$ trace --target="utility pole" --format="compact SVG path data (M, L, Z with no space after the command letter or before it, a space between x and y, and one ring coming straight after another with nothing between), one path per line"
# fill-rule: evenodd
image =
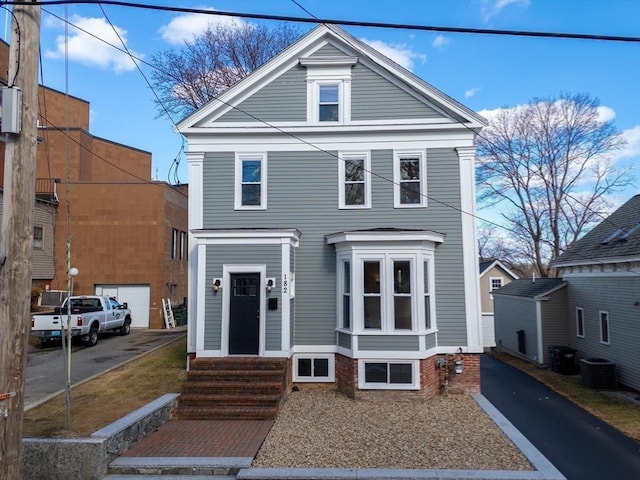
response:
M0 394L9 394L8 398L0 402L0 479L13 480L19 479L22 444L22 429L24 402L24 379L26 371L26 355L30 326L31 260L33 213L35 202L38 90L37 76L38 70L41 5L35 0L31 4L15 5L13 9L12 31L9 61L8 86L21 88L22 94L22 108L17 100L16 116L21 119L21 125L15 129L20 133L8 133L3 137L6 145L5 155L2 227L0 231ZM6 131L6 121L10 114L4 111L2 131Z

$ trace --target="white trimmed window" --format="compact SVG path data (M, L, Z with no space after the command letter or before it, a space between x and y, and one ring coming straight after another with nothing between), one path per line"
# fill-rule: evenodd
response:
M339 209L364 208L371 208L371 169L369 152L351 152L347 153L339 153L338 158L339 188Z
M347 260L340 260L339 277L339 287L340 295L338 299L339 305L338 320L338 328L341 328L345 330L351 330L352 327L351 322L351 262Z
M314 57L307 57L299 59L301 65L307 68L307 123L318 125L344 124L350 122L351 110L351 69L357 62L357 57L343 56L318 56Z
M600 336L600 342L604 344L610 344L610 332L609 315L609 311L599 311Z
M418 361L397 360L390 361L382 360L359 360L358 373L358 387L361 389L420 389L419 374L419 365Z
M423 149L414 151L398 151L394 152L394 208L400 208L423 207L427 206L426 187L426 153Z
M576 335L579 337L583 337L585 336L584 325L584 313L583 308L579 307L576 307Z
M503 277L490 277L490 292L492 292L502 287L503 285Z
M442 242L443 237L433 232L401 231L395 232L366 231L362 232L342 232L327 236L327 242L336 246L337 259L336 268L336 280L337 328L358 334L377 335L402 335L426 333L436 328L434 278L434 253L435 245Z
M267 163L266 154L259 153L257 154L236 154L235 171L235 209L267 209L266 195L267 189Z
M335 373L334 356L331 354L306 354L295 356L294 365L294 382L333 382L335 379Z

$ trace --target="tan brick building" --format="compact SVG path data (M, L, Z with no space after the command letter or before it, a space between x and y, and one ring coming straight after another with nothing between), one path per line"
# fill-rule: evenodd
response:
M103 293L117 296L119 300L127 302L133 310L133 327L164 328L162 299L170 299L173 305L182 304L187 292L187 188L151 180L151 153L93 136L89 131L89 102L46 87L39 87L39 141L37 157L37 191L41 194L51 193L54 188L59 201L53 233L54 245L54 273L52 279L38 280L37 284L44 289L65 290L67 283L67 240L70 239L71 265L80 271L74 282L74 293L83 294ZM0 46L0 75L6 77L9 46L3 42Z

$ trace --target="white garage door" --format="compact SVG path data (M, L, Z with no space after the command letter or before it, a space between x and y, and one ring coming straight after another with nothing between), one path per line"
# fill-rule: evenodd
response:
M126 302L132 313L132 322L131 326L135 328L149 328L150 292L150 285L97 285L95 291L97 295L107 295L115 297L120 302Z

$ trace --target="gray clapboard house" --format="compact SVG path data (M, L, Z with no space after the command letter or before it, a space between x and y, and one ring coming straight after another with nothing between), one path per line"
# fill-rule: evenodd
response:
M618 382L640 391L640 195L635 195L553 261L553 265L560 270L563 278L567 283L568 309L567 324L569 345L577 351L577 355L581 360L595 358L615 363Z
M439 391L436 358L456 355L464 361L464 372L451 381L462 390L479 390L479 354L483 352L474 215L474 139L486 120L339 28L322 24L238 83L182 121L177 128L188 139L190 249L188 351L192 358L254 357L286 359L290 373L289 382L327 382L354 396L369 390L413 391L406 395L426 395Z

